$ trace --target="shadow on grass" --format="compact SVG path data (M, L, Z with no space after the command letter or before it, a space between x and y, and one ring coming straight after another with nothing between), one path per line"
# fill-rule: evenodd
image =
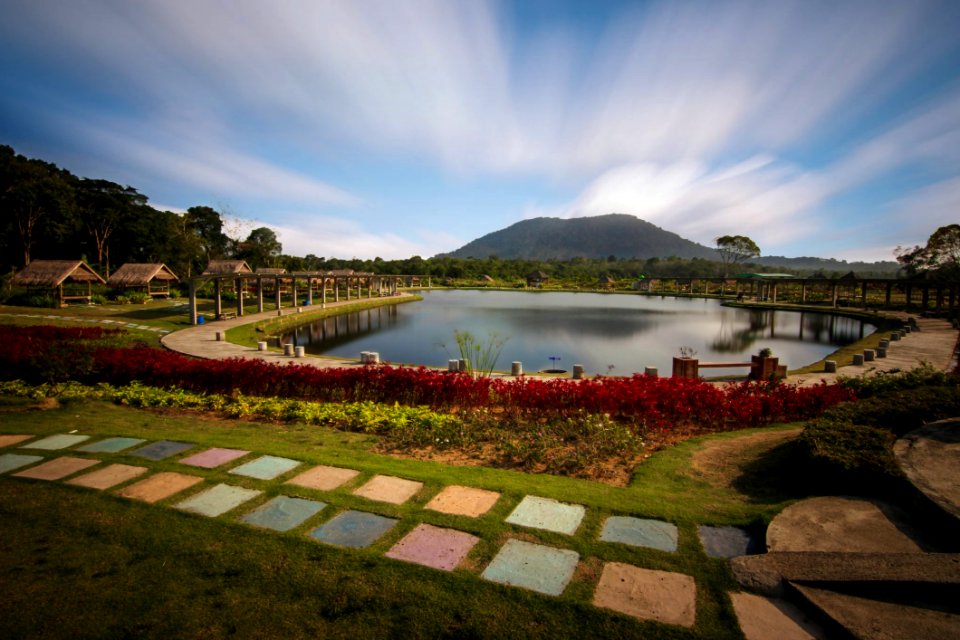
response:
M733 480L732 484L735 489L757 503L775 503L815 495L819 484L810 472L808 460L800 444L792 440L768 449L742 466L742 473Z

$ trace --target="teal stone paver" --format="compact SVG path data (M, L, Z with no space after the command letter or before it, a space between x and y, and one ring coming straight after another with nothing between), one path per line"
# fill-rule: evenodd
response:
M235 460L248 454L250 451L237 449L221 448L211 448L180 460L179 463L202 468L214 468Z
M271 480L299 466L302 462L286 458L270 456L263 456L239 466L229 471L229 473L262 480Z
M155 442L133 451L130 454L156 461L158 461L176 455L193 447L193 444L166 440Z
M372 544L396 524L397 520L370 513L358 511L344 511L308 534L312 537L328 544L353 548L363 548Z
M224 484L219 484L174 505L176 508L210 517L219 516L260 495L262 491L255 490Z
M285 496L278 496L241 518L243 522L259 527L280 531L288 531L296 527L326 507L326 503L304 499Z
M474 546L479 542L479 538L468 533L452 529L442 528L426 524L420 524L390 549L385 555L390 558L409 562L445 571L451 571L458 566Z
M76 449L79 451L101 453L116 453L144 443L146 440L137 438L125 437L114 437L85 445Z
M562 503L551 499L534 496L526 496L505 521L506 523L572 535L579 526L585 514L585 508L580 505Z
M738 527L724 526L719 527L700 525L698 529L698 535L707 555L716 558L729 558L760 553L764 551L764 544L757 538L744 529Z
M549 595L560 596L573 575L579 560L579 555L575 551L550 547L511 539L501 549L483 572L482 577L489 581L528 589Z
M20 448L38 449L47 450L58 450L67 448L73 446L90 438L92 436L82 435L59 434L57 435L49 436L40 440L21 446Z
M675 525L665 522L656 520L617 516L611 516L606 520L600 535L600 541L621 543L633 546L648 547L669 552L676 552L678 543L678 531Z
M4 473L35 463L45 459L41 456L14 454L4 454L0 456L0 473Z

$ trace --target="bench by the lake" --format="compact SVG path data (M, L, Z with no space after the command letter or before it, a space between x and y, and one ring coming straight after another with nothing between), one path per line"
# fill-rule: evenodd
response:
M780 365L777 357L770 357L752 356L750 362L701 362L694 358L674 357L672 377L679 378L700 378L700 369L715 368L749 368L748 380L779 380L786 377L787 365Z

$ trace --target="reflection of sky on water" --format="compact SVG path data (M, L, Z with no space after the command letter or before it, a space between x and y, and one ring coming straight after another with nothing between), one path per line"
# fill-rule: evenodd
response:
M588 373L611 373L623 375L642 370L646 366L658 366L662 375L668 375L681 346L694 348L700 361L746 361L761 348L770 347L781 362L795 368L818 359L874 330L858 320L822 314L723 308L716 300L577 293L498 292L444 290L424 292L424 301L372 309L324 320L299 330L293 340L307 346L308 351L358 359L361 350L379 352L383 361L444 366L449 358L458 357L453 331L468 331L484 342L490 334L507 339L497 366L507 370L511 361L522 361L527 371L551 367L550 356L559 356L559 367L570 370L574 364L583 364ZM736 373L743 370L711 370L711 374Z

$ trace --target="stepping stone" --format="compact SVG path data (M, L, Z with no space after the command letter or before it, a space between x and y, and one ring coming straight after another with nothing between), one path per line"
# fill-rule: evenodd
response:
M285 496L278 496L241 518L242 521L255 526L280 531L287 531L296 527L326 507L326 503L304 499Z
M762 553L764 549L761 541L742 528L726 526L717 527L702 525L698 526L698 535L707 555L714 558L730 558L752 554Z
M696 587L694 578L684 574L639 568L628 564L610 562L605 564L593 600L594 605L614 610L642 620L650 620L692 628L695 622Z
M40 461L44 459L42 456L14 454L4 454L0 456L0 473L5 473Z
M494 582L528 589L549 595L559 596L571 579L579 560L579 555L575 551L555 548L513 539L509 539L482 573L484 579Z
M157 461L176 455L193 447L194 444L165 440L152 443L130 453L150 460Z
M174 505L175 508L210 517L215 517L221 515L262 494L262 491L224 484L219 484L211 488Z
M94 460L65 456L57 458L23 471L13 474L14 477L19 477L50 481L59 480L89 467L99 464L100 460Z
M599 540L607 542L616 542L639 547L648 547L669 552L676 552L678 543L678 531L675 525L662 521L630 517L612 516L605 521Z
M319 541L334 545L355 548L363 548L372 544L396 524L398 520L365 512L348 510L341 513L308 534Z
M124 437L113 437L93 443L82 446L77 449L79 451L99 453L116 453L141 444L147 441L143 439Z
M390 476L376 475L363 485L354 491L354 495L377 501L385 502L393 504L401 504L405 502L418 492L422 488L423 483Z
M113 464L104 468L79 476L68 481L69 484L100 490L104 490L140 476L147 472L148 468L121 464Z
M501 494L497 492L462 486L453 485L445 488L426 504L425 508L452 515L460 515L472 517L478 517L488 512L498 500Z
M384 554L390 558L418 564L445 571L452 571L467 555L472 548L479 542L479 538L461 531L437 527L427 524L420 524Z
M292 484L306 488L327 491L331 491L339 487L359 475L359 471L349 469L320 465L302 473L287 481L287 484Z
M222 448L212 448L179 460L179 463L202 468L214 468L235 460L249 453L249 451L245 450Z
M748 593L729 593L738 622L746 640L766 640L773 638L780 640L813 640L825 636L819 628L798 609L786 601L771 599Z
M154 503L174 495L201 482L204 478L172 472L161 472L117 491L117 495L124 497L141 500L150 503Z
M229 471L229 473L253 478L263 480L271 480L293 469L301 464L302 462L286 458L270 456L263 456L239 466Z
M58 450L67 448L73 446L90 438L92 436L82 435L59 434L47 437L29 444L19 447L24 448L50 450Z
M534 496L526 496L505 521L508 523L526 527L539 529L572 535L579 526L585 514L585 508L580 505L561 503L555 500Z
M0 448L14 445L24 441L30 439L35 436L29 435L0 435Z

